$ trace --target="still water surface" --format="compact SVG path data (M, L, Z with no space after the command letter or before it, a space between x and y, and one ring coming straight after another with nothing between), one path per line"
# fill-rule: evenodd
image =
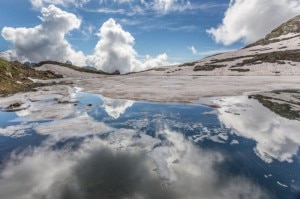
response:
M241 97L218 98L209 100L222 107L217 110L197 104L167 104L108 99L99 95L83 93L79 88L70 88L67 98L56 93L47 93L27 101L21 106L25 108L14 112L0 112L0 199L59 198L189 198L226 199L251 198L298 199L300 191L300 161L299 157L300 135L300 122L283 118L268 110L256 101Z

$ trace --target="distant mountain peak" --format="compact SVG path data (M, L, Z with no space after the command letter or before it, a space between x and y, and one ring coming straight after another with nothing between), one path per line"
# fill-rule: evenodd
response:
M266 35L266 37L256 42L245 47L246 48L247 48L259 45L266 45L268 44L277 42L281 40L293 38L292 37L300 36L300 15L297 16L289 20L281 25L275 29L270 33Z

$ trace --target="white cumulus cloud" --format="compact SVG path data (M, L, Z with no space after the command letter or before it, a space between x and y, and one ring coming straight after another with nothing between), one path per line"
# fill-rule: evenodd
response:
M13 50L19 60L22 61L28 60L33 62L37 62L45 60L53 60L60 61L64 62L68 60L72 60L72 62L79 65L83 65L85 62L85 55L81 52L76 52L65 38L65 35L71 31L80 28L81 20L73 14L63 11L53 5L51 5L46 8L42 8L41 12L42 16L40 18L43 23L39 25L32 28L20 28L4 27L2 30L2 35L5 40L12 42L14 47Z
M222 22L217 28L212 28L206 31L214 38L217 43L221 43L225 45L229 45L241 40L245 43L253 42L263 37L272 30L289 19L299 14L300 12L300 0L231 0Z
M166 54L159 55L155 58L150 58L143 62L137 58L138 54L134 48L134 43L135 39L130 33L124 30L121 25L117 23L114 19L110 19L104 23L100 29L98 35L100 39L96 46L94 50L94 54L88 57L88 63L97 67L97 68L106 72L112 73L118 70L123 74L128 72L145 70L154 67L161 65L168 64L167 60L168 58Z
M10 50L6 50L8 51L0 52L0 58L6 60L7 61L11 61L16 59L15 51Z

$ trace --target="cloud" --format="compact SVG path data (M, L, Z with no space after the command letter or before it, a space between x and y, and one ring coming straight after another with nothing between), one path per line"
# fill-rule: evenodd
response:
M300 12L300 2L297 0L231 0L228 8L223 19L221 24L216 28L212 28L207 31L214 39L217 43L221 43L225 45L229 45L234 43L238 41L242 41L246 44L255 41L264 37L269 32L289 19L299 14ZM274 14L279 13L281 14Z
M41 8L48 5L63 5L61 6L73 5L77 7L81 7L85 4L89 2L91 0L30 0L31 3L34 8Z
M110 8L106 8L90 9L86 9L85 7L84 11L96 13L111 14L122 14L127 13L125 9L120 9Z
M125 14L130 16L138 14L139 15L146 15L154 12L162 15L174 12L194 11L199 10L206 10L217 7L224 6L224 4L206 3L208 2L202 3L192 3L188 0L155 0L151 1L139 0L115 0L111 1L107 0L100 0L101 8L93 10L89 9L84 9L87 11L105 13L115 11L114 13ZM119 9L120 6L124 6L126 9ZM126 6L131 5L128 7Z
M127 73L134 70L134 67L138 67L142 64L136 59L137 53L133 47L134 43L134 39L132 35L128 32L122 29L121 25L117 24L114 19L110 19L104 23L100 29L98 35L100 39L95 48L94 55L91 56L91 62L99 69L101 69L107 72L114 72L119 69L121 73Z
M94 32L96 28L94 25L90 24L88 25L83 27L81 33L82 31L82 33L86 40L90 39L90 37L94 35Z
M183 0L180 1L176 0L156 0L152 1L136 0L113 0L113 3L121 4L130 3L128 4L133 4L141 6L144 6L145 9L151 10L155 10L163 12L167 12L175 8L179 4L182 6L188 4L189 6L190 2L189 1ZM106 0L100 0L100 3L103 4L107 4L108 1ZM110 0L109 3L111 3Z
M160 10L164 12L166 12L171 9L174 3L174 0L154 0L154 7L156 10Z
M34 62L37 62L45 60L54 60L64 62L71 60L73 64L84 65L85 61L85 55L81 52L76 52L65 38L65 35L71 31L80 28L81 20L73 14L63 11L53 5L51 5L46 8L42 8L41 12L42 16L40 18L43 24L30 28L18 28L4 27L2 30L2 35L5 40L12 42L14 47L13 51L21 62L27 60Z
M9 61L16 60L17 58L16 54L15 56L15 51L10 50L6 50L8 51L0 52L0 58L5 59L3 60Z
M134 43L135 39L130 33L122 29L121 25L117 23L114 19L110 19L104 23L100 29L98 35L100 39L95 48L94 54L88 57L88 61L89 65L93 65L97 67L97 68L106 72L112 73L118 70L123 74L135 71L140 71L155 67L164 64L168 64L167 59L168 59L166 54L159 55L155 58L150 58L143 62L137 59L138 54L134 48Z
M103 4L108 2L111 3L111 2L121 4L127 3L131 3L135 1L136 0L100 0L100 4Z
M223 4L207 3L208 2L202 3L194 3L196 2L191 3L191 1L187 0L155 0L150 3L146 3L145 1L140 1L145 3L142 4L145 5L148 10L153 10L161 14L166 14L170 12L179 12L190 11L201 10L205 10L217 7L223 6Z
M143 198L147 199L154 198L184 198L195 199L200 197L207 198L236 199L241 198L263 199L269 197L263 190L245 178L228 176L224 178L214 169L224 160L220 153L200 150L193 145L180 134L166 129L159 132L163 139L154 138L144 134L138 134L132 130L121 129L107 135L105 139L93 138L87 138L83 141L69 140L66 145L54 150L56 142L50 138L42 146L30 149L22 153L13 154L9 161L5 163L0 174L0 199L16 198L21 199L33 199L42 198L53 199L72 198L76 199L91 198L96 198L100 195L104 198L114 198L118 199L129 198Z
M144 31L161 30L165 30L173 32L199 32L199 27L194 25L183 25L177 22L171 21L160 21L158 25L157 20L157 19L150 18L146 17L143 17L135 19L130 19L124 18L120 20L121 25L138 26L138 28Z
M192 54L196 55L194 54L198 54L198 50L193 46L187 48L192 52Z
M103 71L112 73L118 70L123 74L126 73L140 71L159 66L169 64L168 57L165 53L152 58L148 55L146 60L138 60L138 54L134 48L134 37L128 32L122 29L121 25L117 23L114 19L110 19L103 24L99 31L98 35L100 39L95 48L94 54L87 56L82 51L75 51L70 43L66 40L65 36L75 29L79 29L81 21L76 15L61 10L53 5L51 5L46 8L42 8L41 24L32 28L21 28L3 27L2 34L3 38L13 43L13 48L12 50L1 53L0 57L7 59L16 59L20 61L25 61L38 62L47 60L51 60L63 62L69 60L76 65L83 66L87 64L94 66ZM82 33L87 37L93 32L94 26L89 26L83 29Z
M168 55L166 53L162 53L164 54L161 54L156 57L154 57L154 58L149 55L146 55L146 59L144 60L143 67L146 69L148 69L159 66L164 66L176 64L178 63L172 62L172 63L168 61L169 59Z

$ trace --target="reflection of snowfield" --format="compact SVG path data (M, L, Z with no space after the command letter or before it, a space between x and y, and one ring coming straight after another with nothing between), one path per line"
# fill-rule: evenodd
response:
M0 199L16 198L20 199L43 198L51 199L70 198L95 198L100 195L106 198L179 198L198 199L199 197L211 199L270 198L261 189L244 177L229 177L214 169L225 159L222 155L216 152L202 150L194 145L181 134L170 130L166 127L159 128L152 137L136 129L118 129L111 127L104 123L96 121L87 114L85 109L81 110L75 109L73 104L62 105L57 103L53 103L53 96L46 99L28 101L30 107L25 114L20 114L18 119L25 122L5 129L0 129L0 134L9 136L15 133L22 134L22 129L33 129L37 133L50 136L40 147L29 149L18 155L12 155L11 159L5 164L0 174ZM126 108L132 106L132 101L104 100L105 104L109 104L109 111L104 105L104 108L112 118L116 118L125 112ZM52 120L42 123L27 123L26 120L42 120L49 119L48 114L38 109L42 108L48 111L61 109L64 114L59 114ZM71 89L67 95L55 96L71 100L76 100L76 90ZM72 138L80 137L84 140L76 149L72 148ZM52 150L55 145L63 140L69 143L61 149ZM189 128L200 128L200 124ZM43 96L36 93L36 98ZM157 121L162 118L157 115ZM134 121L130 121L133 126Z
M215 100L215 103L219 104L222 108L218 109L220 113L219 117L220 121L225 124L228 128L232 128L236 130L235 133L240 136L256 141L256 146L255 151L259 157L261 157L266 162L270 163L274 159L281 161L293 162L293 157L298 154L300 143L300 136L299 132L300 126L300 122L295 120L289 120L278 115L266 108L255 100L250 100L246 97L230 97L220 100Z
M73 102L77 101L76 100L76 92L79 91L75 88L60 86L55 91L47 90L47 88L41 89L37 92L25 93L19 93L13 96L3 99L0 103L0 107L7 107L11 104L18 102L18 103L22 104L21 108L26 108L20 111L14 112L19 116L20 116L19 120L26 121L31 121L40 120L38 121L47 120L62 119L71 116L76 112Z

